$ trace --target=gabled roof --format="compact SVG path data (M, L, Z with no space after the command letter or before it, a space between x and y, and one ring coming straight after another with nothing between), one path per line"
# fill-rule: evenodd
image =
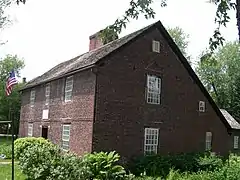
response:
M222 113L201 82L198 77L195 73L185 57L183 55L180 50L171 37L160 21L155 23L135 32L116 40L109 43L99 48L89 52L85 53L70 60L64 62L58 65L51 69L47 72L40 76L28 82L22 90L36 86L51 81L51 80L66 76L70 73L80 71L94 66L97 62L110 54L115 52L127 44L133 41L140 36L153 29L153 28L157 28L168 44L176 55L191 77L195 82L198 86L209 102L216 113L227 129L232 129L232 127Z
M234 129L240 129L240 125L228 112L224 109L220 109L221 112L233 130Z
M105 45L91 51L85 53L67 61L63 62L59 64L40 76L39 76L28 82L22 90L25 89L44 83L45 83L54 79L59 78L71 72L73 72L80 69L88 67L91 67L97 62L101 59L105 57L115 50L116 50L137 36L142 33L150 27L154 26L155 22L154 24L148 26L135 32L113 41Z

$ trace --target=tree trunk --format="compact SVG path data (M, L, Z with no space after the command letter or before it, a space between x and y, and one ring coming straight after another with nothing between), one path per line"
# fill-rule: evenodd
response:
M240 0L236 0L236 15L237 21L238 35L238 39L240 42Z

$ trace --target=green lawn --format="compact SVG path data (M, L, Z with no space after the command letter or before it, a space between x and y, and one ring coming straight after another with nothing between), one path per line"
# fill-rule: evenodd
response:
M11 172L12 168L11 164L5 165L1 165L0 163L0 180L11 180L12 176L11 177L12 170ZM19 168L16 164L15 166L15 180L25 180L26 178L21 172L19 169Z

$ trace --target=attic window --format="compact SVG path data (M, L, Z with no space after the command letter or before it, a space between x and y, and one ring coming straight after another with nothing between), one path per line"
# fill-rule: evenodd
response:
M199 112L205 112L205 102L203 101L199 101Z
M160 42L158 41L153 40L152 43L152 51L155 52L160 53Z

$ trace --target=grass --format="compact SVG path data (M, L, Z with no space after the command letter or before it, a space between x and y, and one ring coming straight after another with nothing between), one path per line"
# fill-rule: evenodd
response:
M7 159L10 159L12 154L12 148L11 141L11 137L0 137L0 155L3 154L7 156ZM0 160L1 162L1 158Z
M0 180L11 180L12 176L11 175L12 171L12 167L11 164L3 165L0 164ZM21 172L18 166L16 164L15 167L15 180L25 180L26 178Z

